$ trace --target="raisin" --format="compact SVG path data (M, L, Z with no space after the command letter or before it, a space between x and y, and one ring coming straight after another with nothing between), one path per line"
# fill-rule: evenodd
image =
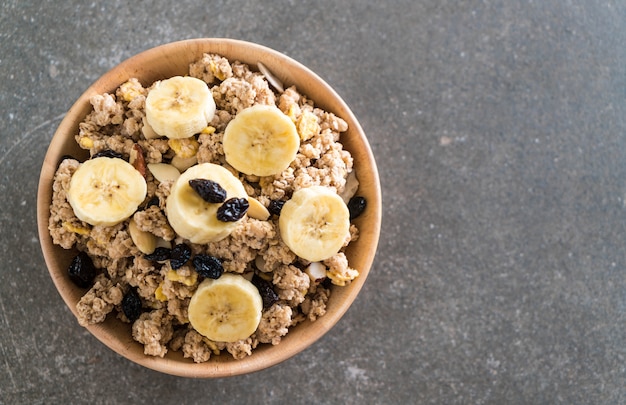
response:
M115 158L124 159L123 153L122 155L121 153L108 149L95 153L91 158L94 159L100 157L104 157Z
M367 202L365 198L360 196L353 196L349 201L347 205L349 212L351 221L361 215L366 208Z
M198 274L202 276L207 278L218 279L222 275L224 270L221 262L219 259L209 255L201 254L197 254L193 259L193 263L194 267Z
M268 211L272 214L278 216L280 216L281 211L285 203L285 201L279 200L271 200L268 207Z
M191 258L192 252L191 248L186 244L182 243L176 245L171 251L171 255L170 264L172 269L177 269L183 266Z
M275 291L274 291L270 282L265 280L256 274L254 274L251 281L257 288L261 296L263 303L263 308L266 309L270 307L279 300L279 298Z
M223 222L233 222L237 221L243 217L249 208L249 204L246 198L231 198L223 203L217 210L217 219Z
M68 269L69 278L78 286L82 288L86 288L91 286L95 277L96 277L97 272L92 260L86 252L81 252L74 257Z
M210 203L221 203L225 201L227 196L227 193L225 189L221 187L218 183L211 180L205 179L193 179L189 180L189 184L200 196L204 200Z
M153 196L146 204L144 209L147 209L151 207L152 206L160 206L160 200L158 196Z
M57 167L58 168L63 161L69 159L73 160L77 160L76 158L71 155L65 154L67 155L63 155L58 162Z
M171 249L164 247L157 247L153 253L144 255L144 256L147 260L160 262L163 261L167 260L171 258Z
M135 289L130 289L123 298L121 305L124 315L128 318L131 323L138 319L141 314L142 310L142 305L141 300L138 294Z

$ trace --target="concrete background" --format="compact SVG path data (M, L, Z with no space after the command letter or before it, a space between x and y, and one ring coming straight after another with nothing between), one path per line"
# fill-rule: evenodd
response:
M371 1L109 1L105 2L5 0L0 6L0 196L1 240L0 301L0 403L157 403L258 403L589 404L626 404L626 249L626 138L626 3L619 1L572 0L479 1L425 0ZM48 143L66 110L95 79L119 62L147 48L177 40L198 37L229 37L260 43L287 54L311 68L335 88L355 112L367 134L378 163L384 197L383 227L376 261L361 295L345 316L323 339L297 356L273 368L242 377L213 380L194 380L164 375L133 364L110 351L79 326L56 292L45 267L36 232L35 203L39 170Z

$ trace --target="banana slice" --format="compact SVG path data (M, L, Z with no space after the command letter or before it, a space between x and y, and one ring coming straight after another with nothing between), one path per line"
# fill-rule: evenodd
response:
M212 341L221 342L234 342L248 337L255 332L261 320L263 304L262 299L256 287L242 276L230 273L226 273L217 279L207 278L200 284L190 300L188 311L188 318L192 327L198 332Z
M349 232L350 221L348 208L341 198L331 189L320 186L314 186L296 191L291 198L283 206L279 220L279 227L281 236L286 245L297 255L306 260L313 262L324 260L336 254L342 247Z
M276 107L267 105L256 105L245 109L236 115L227 125L223 138L223 145L226 161L237 170L249 175L267 176L279 173L286 169L295 158L301 141L296 128L292 120Z
M236 177L223 167L212 163L203 163L190 168L180 175L173 185L166 201L165 211L170 224L177 234L195 243L201 244L218 241L226 237L237 227L241 220L233 222L225 222L217 220L217 211L222 203L209 203L202 199L198 194L189 184L189 180L196 179L208 179L216 182L228 192L226 199L235 198L247 198L247 194L243 185Z
M173 139L188 138L204 129L213 118L216 106L210 90L205 82L199 79L191 77L174 76L168 79L159 81L149 92L145 102L146 118L148 124L156 134Z
M92 225L100 225L109 226L114 225L130 217L146 197L147 187L144 177L129 163L119 158L100 157L88 160L81 164L71 178L67 198L76 216L80 219Z

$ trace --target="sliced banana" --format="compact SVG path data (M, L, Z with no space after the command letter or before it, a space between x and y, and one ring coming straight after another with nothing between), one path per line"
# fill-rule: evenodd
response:
M151 172L155 179L161 183L169 181L176 181L180 177L180 173L178 169L171 164L163 163L152 163L147 165L148 170Z
M144 177L129 163L119 158L99 157L88 160L81 164L71 178L67 198L75 214L79 219L92 225L112 226L130 217L144 200L147 192L147 187Z
M188 318L192 327L198 332L212 341L221 342L234 342L248 337L255 332L261 320L263 304L262 299L256 287L242 276L230 273L226 273L217 279L207 278L200 284L190 300L188 311Z
M249 207L247 213L249 217L257 219L264 221L270 217L270 213L266 207L260 202L256 199L252 197L248 196L247 199L248 199Z
M133 242L142 253L146 254L150 254L154 252L157 246L158 237L151 233L140 229L134 219L135 218L131 218L128 225L128 231L131 238Z
M234 198L247 198L247 194L243 185L236 177L223 167L212 163L203 163L190 168L181 175L172 186L170 194L167 199L165 209L169 223L178 235L195 243L201 244L218 241L226 237L237 227L241 220L233 222L222 222L217 219L217 211L222 203L209 203L202 199L198 194L189 184L189 180L196 179L208 179L216 182L227 191L227 199Z
M145 102L146 118L147 122L156 134L173 139L188 138L204 129L213 118L216 106L210 90L205 82L199 79L191 77L174 76L174 77L156 82L154 86L149 92Z
M279 227L281 236L286 245L297 255L306 260L313 262L324 260L336 254L342 247L349 232L350 221L348 208L341 198L330 188L319 186L314 186L296 191L293 195L283 206L279 220Z
M268 176L279 173L286 169L295 158L301 141L293 121L275 106L263 105L256 105L245 109L238 114L227 125L223 138L223 147L226 161L237 170L248 175Z

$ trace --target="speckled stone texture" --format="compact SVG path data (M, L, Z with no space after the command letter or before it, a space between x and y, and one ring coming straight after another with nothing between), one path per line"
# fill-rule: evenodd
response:
M0 6L0 184L1 251L0 292L0 404L94 403L175 404L181 403L476 404L626 404L626 214L626 111L626 3L619 1L558 0L498 1L405 0L391 1L204 1L104 2L5 0ZM347 314L324 338L297 356L273 368L242 377L213 380L194 380L164 375L133 364L110 351L79 326L53 287L41 254L36 231L35 204L38 175L47 145L66 110L97 77L124 59L158 44L195 37L229 37L260 43L285 53L313 69L339 92L353 110L367 133L380 170L384 204L383 225L377 259L361 294Z

